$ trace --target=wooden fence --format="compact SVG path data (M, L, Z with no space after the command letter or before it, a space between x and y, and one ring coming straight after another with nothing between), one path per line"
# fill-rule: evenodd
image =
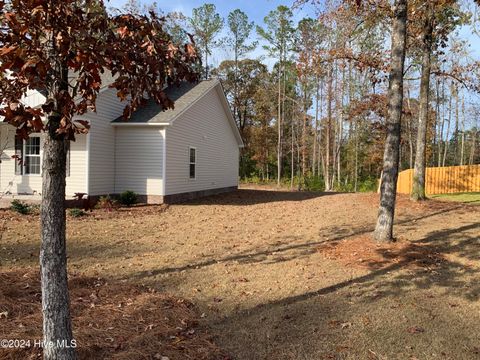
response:
M450 193L469 192L480 192L480 164L478 165L455 166L445 167L435 167L426 169L426 193L430 195ZM397 184L397 193L410 194L412 190L413 178L413 169L409 169L399 173L399 176Z

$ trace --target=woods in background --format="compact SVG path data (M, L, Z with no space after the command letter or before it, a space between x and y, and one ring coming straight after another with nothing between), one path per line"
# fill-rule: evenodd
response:
M245 144L240 161L240 177L245 180L259 182L275 182L306 189L325 190L363 191L376 189L383 165L383 156L387 129L388 79L391 65L390 50L393 12L389 2L330 1L323 4L318 18L305 18L295 22L293 9L282 5L270 11L261 24L254 24L241 9L235 9L223 20L213 4L205 4L193 10L192 17L177 13L166 14L165 22L173 36L181 39L192 33L202 54L204 77L220 77ZM468 5L451 0L435 2L416 0L409 2L403 102L399 159L400 170L416 167L416 178L423 179L425 166L440 166L474 164L480 162L480 107L477 103L478 75L478 61L471 56L468 43L459 34L459 29L475 24ZM211 63L212 53L224 51L229 57L215 67ZM413 195L420 198L425 197L421 187L416 189ZM254 56L262 46L267 58ZM135 1L130 0L129 7L142 11Z

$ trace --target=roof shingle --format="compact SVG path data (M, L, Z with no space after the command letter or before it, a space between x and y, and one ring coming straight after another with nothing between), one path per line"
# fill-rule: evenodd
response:
M164 110L163 107L157 104L152 100L147 101L146 105L140 107L132 114L131 118L125 121L122 116L112 121L114 123L134 123L157 124L169 124L190 105L204 95L209 90L218 84L219 80L213 79L215 80L205 80L198 83L189 83L185 82L178 86L171 86L165 90L167 97L174 101L174 109L170 109Z

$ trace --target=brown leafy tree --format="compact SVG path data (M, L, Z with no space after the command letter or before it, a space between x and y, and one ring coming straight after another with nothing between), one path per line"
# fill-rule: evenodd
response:
M72 118L95 110L95 102L102 83L101 73L110 71L116 81L110 86L116 88L118 97L123 100L128 100L124 113L126 119L142 104L147 96L166 108L173 107L173 103L162 90L166 84L174 84L183 80L194 81L199 76L192 70L198 61L194 46L190 44L180 47L172 43L169 36L162 30L162 22L152 12L151 16L124 14L109 17L102 0L11 0L0 2L0 73L7 74L0 79L0 92L3 102L0 114L4 117L4 121L16 127L18 136L26 138L33 132L45 132L42 169L41 246L40 258L45 359L76 359L75 350L71 347L57 346L57 341L62 341L66 344L72 344L72 335L67 282L67 267L65 227L66 220L64 207L65 193L66 158L69 142L75 140L75 134L88 132L89 123ZM32 108L22 104L21 100L28 89L36 89L46 94L46 101L40 108Z
M243 60L226 60L221 63L218 68L213 70L212 74L220 78L226 94L230 102L232 110L245 146L241 149L240 164L240 177L244 178L250 176L250 171L247 160L251 153L251 128L254 124L254 119L258 115L255 110L256 94L259 89L263 84L265 78L268 74L267 67L257 60L245 59Z

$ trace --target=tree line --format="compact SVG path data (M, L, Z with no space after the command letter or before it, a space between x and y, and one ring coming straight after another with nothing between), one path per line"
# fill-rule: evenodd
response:
M191 18L177 13L166 15L167 23L178 23L169 28L182 27L186 33L192 32L202 55L204 77L215 76L221 79L245 144L240 161L240 177L247 180L285 183L302 188L355 191L375 189L382 170L383 151L386 139L390 51L392 28L392 7L385 1L367 2L327 2L319 18L305 18L295 23L292 7L280 6L270 11L261 24L254 24L241 9L233 10L224 20L211 3L193 9ZM456 1L410 1L405 56L404 96L402 100L402 121L399 152L399 169L416 168L417 176L424 177L420 170L427 166L440 166L474 164L480 162L480 141L479 107L476 101L478 62L469 52L469 44L457 34L462 27L473 25L471 8ZM213 68L208 61L213 51L226 50L229 58ZM259 46L274 63L269 66L263 59L250 56Z

